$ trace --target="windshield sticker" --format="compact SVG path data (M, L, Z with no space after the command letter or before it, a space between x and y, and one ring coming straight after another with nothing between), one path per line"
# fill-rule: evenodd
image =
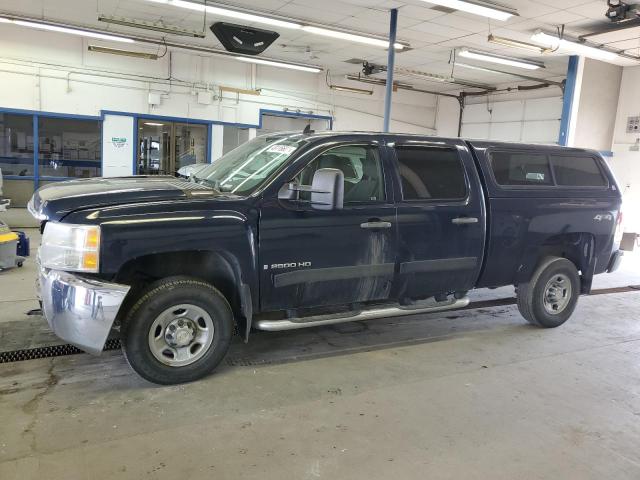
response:
M270 146L267 150L267 152L272 153L276 153L290 155L295 151L297 147L296 146L275 144L277 145L275 145Z

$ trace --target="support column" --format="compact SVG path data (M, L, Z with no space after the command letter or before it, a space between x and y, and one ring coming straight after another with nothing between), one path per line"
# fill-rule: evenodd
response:
M40 175L39 168L39 117L37 114L33 116L33 151L34 173L34 191L38 189L40 185L39 179Z
M577 111L577 101L574 109L574 100L579 94L579 83L578 72L580 60L578 56L574 55L569 58L567 73L563 96L563 105L560 129L558 143L561 145L566 146L570 144L570 137L572 114L573 110Z
M385 98L384 111L384 119L383 132L389 132L392 96L393 92L393 82L395 58L395 49L397 26L397 22L398 10L394 8L390 12L390 20L389 43L388 51L387 74Z

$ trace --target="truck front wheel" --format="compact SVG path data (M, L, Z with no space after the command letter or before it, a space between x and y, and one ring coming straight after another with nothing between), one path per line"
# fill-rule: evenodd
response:
M223 359L230 345L233 331L233 313L225 297L211 285L200 280L182 277L174 277L162 280L150 286L140 297L128 312L122 326L122 346L125 357L134 371L147 380L160 384L175 384L193 381L210 373Z
M565 258L555 257L545 257L533 274L529 282L517 285L517 303L519 311L526 320L533 325L545 328L553 328L562 325L572 314L576 306L580 290L580 281L578 272L574 264Z

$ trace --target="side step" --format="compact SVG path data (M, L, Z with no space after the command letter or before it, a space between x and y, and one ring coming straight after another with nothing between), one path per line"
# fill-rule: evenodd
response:
M453 299L442 302L423 302L407 306L385 306L354 312L343 313L312 316L300 318L294 318L278 320L254 320L253 326L257 329L268 331L277 331L297 329L333 324L400 316L443 311L462 308L468 305L470 300L468 296L460 299Z

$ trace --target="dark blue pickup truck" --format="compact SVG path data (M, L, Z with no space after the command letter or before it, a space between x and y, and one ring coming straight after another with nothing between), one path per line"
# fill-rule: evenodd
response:
M44 314L56 335L91 353L100 353L111 330L120 330L124 353L134 370L150 381L167 384L194 380L212 371L227 353L234 330L248 340L251 328L273 331L465 307L469 289L516 285L519 310L527 321L541 327L555 327L565 322L574 310L579 295L590 291L593 275L615 270L620 261L621 192L601 155L587 150L394 134L364 133L305 132L272 134L256 138L220 158L187 181L165 176L85 179L45 186L35 193L28 207L42 223L39 288Z

